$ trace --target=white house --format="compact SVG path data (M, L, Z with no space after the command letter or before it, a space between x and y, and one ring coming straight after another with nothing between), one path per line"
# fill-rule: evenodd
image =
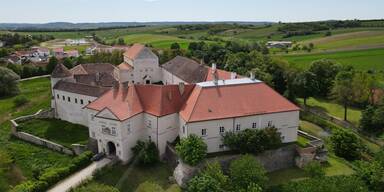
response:
M299 108L280 95L264 83L253 78L245 78L229 72L216 69L215 65L207 67L187 58L177 57L159 67L157 56L150 49L136 43L124 53L124 62L117 67L109 64L85 64L79 65L70 70L66 69L64 65L57 65L52 75L52 107L55 108L56 117L67 121L84 125L89 127L89 136L92 140L97 142L99 152L104 152L109 155L115 155L124 162L128 162L133 156L131 149L138 140L151 140L156 144L161 156L165 153L166 143L174 141L178 137L186 137L192 133L201 136L207 144L209 153L227 150L221 140L221 134L228 131L240 131L246 129L262 129L269 126L275 126L281 134L284 143L296 141L299 122ZM164 82L157 85L151 84L155 82Z

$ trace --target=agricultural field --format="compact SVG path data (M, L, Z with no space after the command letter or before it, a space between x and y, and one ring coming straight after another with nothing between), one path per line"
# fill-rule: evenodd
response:
M126 44L140 43L145 44L149 44L156 48L159 48L166 49L170 47L172 43L178 43L183 49L187 49L188 46L190 42L192 42L193 41L187 39L183 39L176 37L164 35L150 34L134 34L132 35L128 35L120 37L124 39ZM115 40L110 40L109 43L110 43Z
M317 38L305 41L299 42L301 44L307 44L312 43L315 45L315 49L324 51L329 50L350 50L363 49L376 48L380 48L384 47L384 30L377 30L375 31L363 31L346 33L334 35L327 37Z
M282 56L277 56L287 60L292 66L301 69L308 69L311 63L316 60L323 59L329 59L334 60L343 65L352 65L356 69L365 71L369 70L384 71L384 48L382 49L355 50L353 51L342 51L338 52L322 53L297 54L290 54Z

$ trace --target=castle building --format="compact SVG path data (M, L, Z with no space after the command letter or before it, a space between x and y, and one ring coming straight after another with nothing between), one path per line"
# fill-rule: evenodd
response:
M62 65L57 65L51 76L52 90L52 106L55 110L56 118L84 125L89 127L89 138L97 143L98 151L111 155L115 155L124 162L128 162L133 156L131 149L140 140L149 140L154 142L162 156L165 152L167 142L172 142L178 137L186 137L192 133L202 137L207 144L209 153L218 152L228 150L221 141L221 134L230 131L240 131L246 129L262 129L266 127L273 126L277 128L281 134L284 143L296 141L299 122L299 108L284 98L263 82L252 78L241 77L233 73L217 69L215 65L208 67L187 58L178 56L159 67L158 58L149 48L142 45L135 44L124 53L124 62L116 67L110 64L81 64L69 70Z

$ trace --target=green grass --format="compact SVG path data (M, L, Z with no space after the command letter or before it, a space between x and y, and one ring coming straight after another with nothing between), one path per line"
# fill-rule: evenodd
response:
M328 135L328 133L326 132L320 127L314 124L307 121L300 121L300 130L301 130L314 136L320 138L326 138Z
M329 59L334 60L339 63L343 65L352 65L355 69L360 70L371 70L384 71L384 49L371 49L367 50L345 51L327 53L322 53L300 54L293 54L281 56L285 59L290 63L293 67L301 69L308 69L313 61L323 59Z
M291 181L299 180L308 178L308 177L307 173L303 170L299 168L295 167L291 168L276 171L272 172L267 175L269 179L268 184L269 185L277 185L285 183Z
M131 35L127 35L122 37L125 41L125 43L130 44L134 43L151 44L153 47L158 48L166 49L170 48L171 44L176 42L180 44L181 48L186 49L191 41L192 40L186 39L182 39L177 37L165 35L147 34L135 34ZM111 42L111 41L112 40L108 41Z
M70 148L72 144L86 144L88 140L88 128L81 125L69 123L69 122L53 119L34 119L20 123L19 131L23 131L37 136L43 138L47 139L67 147Z
M327 113L342 120L343 120L344 116L344 107L341 105L328 100L312 98L308 98L310 99L307 99L307 105L313 108L315 108ZM361 118L361 110L359 109L348 107L347 114L348 121L349 121L355 125L358 125ZM303 105L303 100L299 98L299 103Z
M101 183L113 186L117 188L122 192L132 192L142 183L146 181L151 181L156 183L160 185L163 189L167 189L171 186L168 181L168 177L172 176L172 172L171 168L167 165L162 163L156 164L158 165L147 167L143 167L136 165L116 165L111 168L104 170L97 176L96 176L94 180Z
M329 155L328 159L328 163L325 167L325 172L327 176L344 175L350 175L355 173L355 171L350 167L346 164L345 160L342 159L331 155Z
M341 34L333 35L333 36L317 38L305 41L299 43L304 44L314 43L315 49L326 50L345 49L362 48L371 47L384 46L384 31L360 31L358 32L353 32Z
M33 170L43 169L50 167L58 167L68 165L71 161L72 157L55 152L45 148L40 147L15 139L10 136L11 125L9 119L24 115L32 114L36 112L40 109L49 108L50 104L50 83L49 78L41 78L22 82L19 85L21 91L19 95L25 96L31 101L24 106L16 107L14 106L13 101L16 96L10 97L0 98L0 145L4 151L10 155L14 161L13 165L5 175L0 175L0 190L7 191L11 185L15 185L25 180L32 179L32 174Z
M297 144L301 147L307 147L309 143L309 140L306 138L299 135L297 139Z

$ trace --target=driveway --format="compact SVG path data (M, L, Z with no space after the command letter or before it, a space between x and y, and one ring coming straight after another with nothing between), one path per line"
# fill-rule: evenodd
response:
M109 164L112 160L107 158L105 158L99 161L95 162L92 163L92 164L76 173L63 180L47 191L50 192L66 192L73 188L77 187L79 185L84 181L92 177L92 176L95 171L100 169L104 167Z

